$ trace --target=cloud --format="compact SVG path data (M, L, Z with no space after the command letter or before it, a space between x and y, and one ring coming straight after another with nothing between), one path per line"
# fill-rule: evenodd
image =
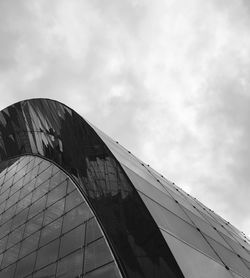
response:
M49 97L64 102L128 148L134 153L181 186L241 229L250 235L247 199L249 192L249 98L250 44L249 5L247 1L235 1L218 0L204 2L196 0L188 1L181 0L173 1L112 0L70 1L63 0L50 2L33 0L22 2L13 0L0 2L0 75L1 109L18 100L35 97Z

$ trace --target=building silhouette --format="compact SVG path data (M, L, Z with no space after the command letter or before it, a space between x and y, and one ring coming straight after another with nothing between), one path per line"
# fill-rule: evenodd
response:
M101 131L86 121L70 108L56 101L45 99L32 99L19 102L8 107L0 112L0 278L89 277L116 278L120 277L137 278L234 278L250 278L250 244L246 236L229 223L147 165Z

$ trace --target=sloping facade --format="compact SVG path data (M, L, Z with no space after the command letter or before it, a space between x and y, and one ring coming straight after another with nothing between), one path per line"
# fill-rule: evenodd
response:
M209 277L250 277L250 247L248 239L234 227L174 184L155 171L98 129L87 122L71 109L56 101L45 99L33 99L17 103L0 112L0 273L0 277L150 277L188 277L192 278Z

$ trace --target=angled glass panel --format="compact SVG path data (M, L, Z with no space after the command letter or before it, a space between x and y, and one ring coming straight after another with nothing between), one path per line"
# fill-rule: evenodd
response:
M209 278L213 277L226 278L232 278L231 273L225 267L225 266L217 262L192 248L188 245L177 239L166 232L162 231L163 234L176 259L185 277L186 278Z

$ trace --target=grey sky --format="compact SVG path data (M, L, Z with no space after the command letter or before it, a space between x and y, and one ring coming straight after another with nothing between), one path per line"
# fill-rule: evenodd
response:
M107 0L72 1L1 0L0 7L0 109L20 100L35 97L47 97L58 100L68 105L152 166L250 236L250 207L249 203L250 191L250 108L250 6L247 1L233 0L212 0L208 1L196 0Z

